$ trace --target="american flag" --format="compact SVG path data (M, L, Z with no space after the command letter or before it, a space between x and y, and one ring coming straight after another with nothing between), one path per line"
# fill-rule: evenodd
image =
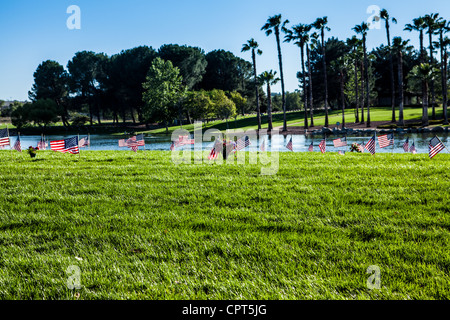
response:
M345 151L338 151L338 154L341 155L345 155Z
M5 129L0 130L0 146L10 146L9 133L7 128Z
M58 152L75 154L79 154L78 137L76 136L74 137L62 140L52 141L50 142L51 150Z
M86 147L90 145L90 140L88 136L85 137L79 140L79 147Z
M411 154L416 154L417 152L416 148L415 147L415 143L414 140L409 150L409 152L413 153Z
M267 151L266 150L265 143L265 139L260 146L260 150L263 152Z
M324 154L326 151L326 141L325 139L321 141L319 145L319 147L322 153Z
M190 137L188 136L179 136L179 138L177 142L178 145L176 146L183 145L194 144L195 142L195 140L194 139L190 139Z
M237 139L236 150L239 151L252 144L248 136L244 136L246 137L243 137L238 140Z
M394 145L394 134L392 133L390 134L389 134L381 136L378 137L378 141L380 146L380 148L384 148L389 146Z
M208 159L210 160L214 160L218 158L219 154L221 154L223 150L222 151L223 146L221 142L220 141L216 141L209 155Z
M408 152L409 150L409 139L408 137L403 145L404 152Z
M292 137L286 147L288 149L291 151L293 151L293 146Z
M46 147L48 147L48 145L45 141L43 137L42 136L40 141L39 141L37 146L39 150L46 150Z
M366 151L367 149L373 156L376 152L376 136L373 136L368 142L365 146Z
M334 140L333 141L334 147L337 148L347 146L347 138L345 137L346 138L342 138Z
M172 142L170 148L171 152L172 151L175 149L175 145L173 141Z
M313 142L312 142L308 149L309 152L313 152L314 145Z
M365 151L364 145L361 145L357 144L358 150L362 153L364 153L364 149Z
M20 138L20 136L18 136L16 141L13 147L13 148L19 152L22 152Z
M429 155L430 159L431 159L441 151L445 148L445 147L438 137L436 136L430 141L429 146Z
M130 148L134 151L137 152L139 146L145 146L145 143L143 134L139 134L141 135L134 136L128 139L125 139L119 140L119 147L126 147Z

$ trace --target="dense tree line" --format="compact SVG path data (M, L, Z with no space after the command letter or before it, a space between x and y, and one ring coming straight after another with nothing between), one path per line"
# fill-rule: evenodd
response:
M215 50L206 54L201 48L172 44L164 45L157 50L147 46L132 48L111 56L87 51L77 52L65 68L57 62L48 60L41 63L34 74L34 83L29 93L30 103L24 106L14 105L8 112L17 126L30 124L46 126L60 118L65 126L88 123L92 125L111 118L116 125L127 121L149 124L159 122L167 128L174 120L191 122L195 120L228 119L241 114L256 113L258 128L262 126L262 114L267 112L267 122L272 129L272 112L281 111L284 115L283 130L287 129L286 112L290 110L304 110L304 128L313 127L315 113L319 110L325 114L325 126L329 125L329 110L353 108L357 123L371 125L370 108L378 106L392 106L392 122L404 125L403 108L409 104L423 105L422 125L429 125L428 108L432 109L432 119L437 120L438 102L442 104L443 123L448 124L447 104L448 96L448 56L450 24L437 14L429 14L415 19L405 25L404 30L418 33L421 48L410 47L409 41L391 34L391 24L399 22L383 9L378 17L384 22L387 41L371 51L367 50L367 39L370 35L370 25L365 22L352 28L354 35L344 40L329 35L328 18L323 16L308 24L301 23L289 27L290 22L277 15L270 17L261 29L268 36L274 35L277 51L278 71L268 70L258 73L257 57L263 53L254 37L243 45L242 52L251 52L251 63L226 50ZM285 92L283 68L282 46L286 41L300 48L298 77L299 89L294 92ZM281 93L271 93L271 85L281 82ZM341 125L345 125L344 111ZM47 112L36 112L44 108Z

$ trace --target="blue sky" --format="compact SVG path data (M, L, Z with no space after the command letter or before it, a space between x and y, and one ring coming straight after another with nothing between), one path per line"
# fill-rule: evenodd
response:
M403 32L403 27L415 17L436 11L446 19L450 19L450 0L409 1L403 0L388 1L380 0L344 0L340 1L324 0L280 0L276 1L258 0L192 0L188 1L174 0L157 1L151 0L130 0L126 1L110 0L42 0L38 1L22 0L5 0L0 2L0 100L26 100L33 81L33 73L41 62L48 59L57 61L65 67L77 51L88 50L112 55L136 46L147 45L157 49L162 45L172 43L202 47L207 52L217 49L224 49L250 61L250 53L240 53L243 44L252 37L259 42L264 53L257 61L259 72L272 69L278 71L276 45L274 36L267 37L260 30L270 15L281 14L293 24L312 23L317 17L328 16L331 31L326 34L344 40L354 34L351 28L370 18L366 8L372 5L387 9L391 15L397 18L399 23L392 26L392 36L400 36L411 39L413 45L418 46L418 34ZM299 49L290 44L282 43L286 90L293 91L298 88L296 73L300 68ZM78 5L81 10L81 30L69 30L65 24L70 15L65 12L70 5ZM384 26L378 30L370 30L368 37L368 47L372 48L386 42ZM278 84L273 91L281 90Z

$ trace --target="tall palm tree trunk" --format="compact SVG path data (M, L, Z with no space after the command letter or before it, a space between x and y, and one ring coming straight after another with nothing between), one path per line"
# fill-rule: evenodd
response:
M448 53L446 49L445 50L444 54L443 77L443 105L444 121L444 125L448 125L449 124L448 117L447 109L448 99L447 86L448 80L447 82L448 76Z
M354 67L355 77L355 94L356 110L355 123L358 123L359 121L359 93L358 86L359 88L358 81L358 61L355 61Z
M280 74L282 94L282 99L283 119L283 131L287 131L287 126L286 109L286 105L285 88L283 70L282 58L280 41L280 37L279 30L276 30L275 35L276 35L276 39L278 52L278 58L279 62Z
M399 108L399 122L400 126L404 126L404 113L403 115L404 109L404 100L403 79L403 54L401 50L400 50L398 54L398 74L399 94L400 105Z
M364 35L363 40L364 59L365 79L366 94L367 112L367 127L370 127L371 123L370 116L370 101L369 82L368 62L368 59L366 49L366 39Z
M313 104L313 85L312 78L311 63L311 59L309 46L307 46L308 72L309 86L309 97L310 117L310 126L313 127L314 127L314 123Z
M390 34L389 23L387 19L386 23L386 27L387 39L389 50L389 61L390 67L391 87L391 100L392 114L392 118L391 122L394 123L396 122L395 105L395 77L394 70L393 55L391 47Z
M424 81L424 90L423 109L422 125L424 126L428 126L429 125L428 112L429 103L428 99L429 95L428 92L429 86L428 81Z
M304 108L304 126L305 130L308 129L308 117L307 113L308 107L307 99L306 78L305 72L304 53L304 45L302 45L301 48L301 54L302 74L302 80L303 88Z
M254 50L253 48L252 53L253 67L255 82L256 103L257 110L257 114L258 130L261 130L261 117L260 108L259 93L257 77L256 60L255 48Z
M434 79L432 79L430 85L431 97L432 117L433 120L436 120L436 116L435 107L436 103L435 90L435 83ZM430 47L430 65L432 65L432 67L434 63L433 50L432 34L431 31L429 35Z
M324 103L325 105L325 127L329 127L328 110L328 83L327 70L326 57L326 53L324 41L324 30L323 28L321 32L322 52L322 59L324 78L324 85L325 93L324 91L325 97L324 96L325 101Z
M267 83L268 104L268 110L267 108L268 116L268 131L271 132L273 128L272 119L272 107L271 94L271 90L270 83Z
M344 88L345 86L344 81L344 77L343 68L341 68L340 71L340 91L341 99L342 117L342 129L346 128L345 127L345 97Z
M364 124L365 122L365 115L364 111L365 99L364 85L365 87L365 72L364 63L365 62L361 61L361 96L360 94L361 100L361 124Z

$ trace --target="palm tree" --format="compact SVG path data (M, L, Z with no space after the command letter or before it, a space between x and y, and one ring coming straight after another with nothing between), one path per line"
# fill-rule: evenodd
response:
M251 50L252 52L253 69L254 73L255 88L256 94L257 117L258 125L258 130L261 130L261 115L260 110L259 91L258 78L256 64L256 54L260 55L262 54L262 50L258 49L259 45L253 38L249 40L248 40L246 44L243 45L241 52L246 52Z
M439 36L439 43L435 46L439 47L441 56L441 73L442 87L443 103L443 107L444 125L449 124L448 119L447 110L448 98L447 89L448 91L447 78L448 54L447 49L449 45L448 41L448 37L444 37L444 34L450 31L450 23L442 18L438 20L437 24Z
M409 40L404 40L400 37L394 37L393 42L393 50L397 53L398 63L398 76L399 98L400 102L399 113L399 125L404 127L404 95L403 74L403 53L406 51L410 51L414 48L412 46L408 46Z
M433 52L434 54L433 39L433 35L436 35L437 27L437 23L439 15L439 14L435 13L431 13L424 16L424 20L427 30L427 34L429 35L429 39L430 47L429 45L430 55L430 64L433 65L434 63ZM430 85L431 95L432 115L432 119L436 121L435 104L436 106L435 91L435 86L434 77L431 81Z
M428 112L429 100L428 102L429 88L429 84L435 77L437 70L431 64L427 63L422 63L415 66L411 72L413 76L422 80L423 81L425 90L424 89L423 109L422 122L422 126L429 126Z
M307 53L308 76L309 82L309 96L310 116L310 127L314 127L313 101L313 86L312 77L311 56L311 50L315 47L318 37L319 36L315 33L314 32L311 36L312 42L306 45Z
M403 29L406 31L412 32L413 31L418 31L420 34L420 38L419 36L420 42L420 61L421 63L425 63L425 59L424 40L424 31L426 28L425 21L423 17L413 19L413 24L406 24L405 28Z
M271 92L271 85L273 85L277 84L280 80L280 78L276 77L277 72L275 71L269 70L271 71L266 71L262 73L259 77L260 82L261 82L267 85L268 107L267 111L268 113L268 131L271 132L273 128L272 121Z
M358 73L358 67L360 59L360 52L362 41L355 36L351 38L347 39L346 43L352 50L350 57L353 59L354 63L354 69L355 98L356 110L355 119L355 123L359 123L359 94Z
M324 78L324 82L325 94L324 98L325 108L325 127L328 127L329 123L328 118L328 82L326 56L325 44L324 40L325 34L325 30L330 32L330 28L326 26L328 24L328 20L327 16L322 18L318 18L312 25L315 29L320 30L321 41L322 55L322 59Z
M308 109L308 97L307 93L305 65L304 59L304 55L305 43L307 46L310 38L309 35L309 31L312 29L311 25L302 24L298 24L291 29L286 31L285 42L289 42L294 41L294 44L300 48L301 54L302 83L304 100L304 125L305 129L308 129L308 117L307 113Z
M267 37L273 33L275 34L277 46L280 74L282 94L282 107L284 115L283 126L283 131L287 131L286 107L285 89L283 72L282 57L280 39L280 29L285 30L285 26L290 22L288 20L282 21L282 16L280 14L268 18L267 23L260 29L265 32Z
M347 58L343 56L342 56L337 59L331 62L331 66L335 73L339 75L340 83L341 108L342 112L342 129L344 129L345 125L345 76L345 72L347 65Z
M365 95L366 93L367 113L367 127L370 127L371 123L370 116L370 96L369 87L368 66L368 60L366 46L366 39L367 33L369 29L369 25L365 22L362 22L362 24L358 25L353 28L352 28L357 34L361 34L362 35L362 39L364 56L364 74L366 90Z
M386 9L382 9L380 12L380 18L384 20L385 20L385 25L387 37L387 42L389 49L389 61L390 65L391 85L391 94L392 116L392 122L394 123L396 122L395 107L395 81L394 72L393 57L390 38L390 22L395 23L396 25L397 21L395 18L390 18L388 11Z

